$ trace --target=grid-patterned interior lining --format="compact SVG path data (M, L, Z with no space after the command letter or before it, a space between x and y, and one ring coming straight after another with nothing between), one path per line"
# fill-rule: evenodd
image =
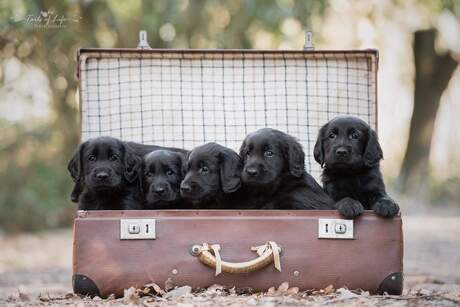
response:
M313 149L319 128L327 121L340 114L348 114L358 116L376 128L376 56L373 52L315 53L296 52L258 53L250 52L232 53L219 51L209 52L98 52L92 51L80 54L81 128L81 141L92 137L107 135L130 141L191 149L206 142L214 141L237 150L246 134L263 127L269 127L279 129L297 137L302 144L306 153L306 169L318 179L320 168L313 158Z

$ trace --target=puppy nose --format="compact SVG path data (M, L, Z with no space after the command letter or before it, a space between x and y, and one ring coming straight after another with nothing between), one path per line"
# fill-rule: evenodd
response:
M155 189L154 187L154 192L160 195L164 193L165 190L164 187L156 187Z
M258 170L255 168L246 168L246 170L245 170L248 175L253 176L257 176L258 174Z
M96 174L96 178L100 180L103 180L108 178L109 176L110 175L106 172L100 172Z
M191 185L187 184L183 184L180 186L180 190L183 192L190 192L192 189Z
M348 151L344 148L338 148L336 151L336 155L339 157L343 157L347 155L348 153Z

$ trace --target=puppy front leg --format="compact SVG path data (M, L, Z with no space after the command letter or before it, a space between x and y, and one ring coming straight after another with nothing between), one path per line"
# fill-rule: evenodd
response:
M362 204L357 200L353 199L349 197L345 197L336 202L335 206L336 208L343 217L348 218L354 218L360 215L364 212L364 208Z
M377 214L384 217L393 217L397 215L400 209L397 203L387 195L382 195L378 197L377 197L374 202L372 208L376 214Z

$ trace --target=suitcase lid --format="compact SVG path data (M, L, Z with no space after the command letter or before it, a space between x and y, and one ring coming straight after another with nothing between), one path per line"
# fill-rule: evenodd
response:
M303 146L306 154L306 169L316 177L320 174L320 166L314 161L313 150L319 128L327 121L340 114L356 115L377 129L377 80L378 50L332 50L326 51L280 50L115 49L80 49L78 55L78 69L80 102L81 140L106 135L129 141L190 149L206 142L214 141L237 150L246 134L263 127L279 129L297 137Z

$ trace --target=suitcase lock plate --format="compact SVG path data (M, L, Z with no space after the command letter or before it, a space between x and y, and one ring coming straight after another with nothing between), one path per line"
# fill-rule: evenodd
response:
M318 238L323 239L354 239L353 220L341 219L318 219Z
M130 240L134 239L138 240L143 239L156 239L155 219L120 219L120 240Z

